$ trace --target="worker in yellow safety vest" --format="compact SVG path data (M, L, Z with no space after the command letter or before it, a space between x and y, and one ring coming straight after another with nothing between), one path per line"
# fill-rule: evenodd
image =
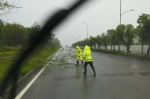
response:
M76 46L76 54L75 52L76 56L77 65L79 65L79 61L81 61L82 62L82 66L83 66L83 60L82 55L82 51L79 46Z
M94 73L94 76L96 76L95 67L94 69L93 62L91 52L91 50L89 46L85 46L84 49L83 54L83 58L85 62L84 65L84 72L83 73L86 77L87 69L87 65L89 64L92 69Z

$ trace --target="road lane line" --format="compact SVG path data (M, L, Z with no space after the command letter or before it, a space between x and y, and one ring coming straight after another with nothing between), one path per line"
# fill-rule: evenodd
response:
M30 80L30 82L18 95L15 99L20 99L24 94L30 87L40 75L44 70L45 70L46 66L43 68L42 69L32 80L31 82Z

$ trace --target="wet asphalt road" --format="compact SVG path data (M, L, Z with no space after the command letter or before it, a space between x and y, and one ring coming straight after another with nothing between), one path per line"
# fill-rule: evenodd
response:
M80 64L80 66L75 66L76 61L75 60L74 51L68 49L66 50L58 51L53 57L50 63L43 72L23 96L21 99L150 99L150 62L146 61L141 61L127 57L117 56L110 54L95 52L92 53L93 58L93 62L96 70L97 76L95 77L93 76L93 72L89 65L87 68L87 77L85 78L82 73L83 72L83 68Z

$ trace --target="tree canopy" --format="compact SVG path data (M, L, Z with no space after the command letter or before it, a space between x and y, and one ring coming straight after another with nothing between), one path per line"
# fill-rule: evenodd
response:
M27 42L28 36L26 32L25 31L24 27L22 25L15 23L12 24L8 23L2 28L3 41L4 39L5 45L10 46L15 46L23 44Z
M142 14L142 16L141 14L137 20L138 25L139 24L135 29L132 24L126 24L128 25L122 24L117 26L116 29L109 29L108 28L107 33L101 33L98 35L94 37L92 36L91 35L89 39L85 39L77 42L72 45L73 47L78 46L83 46L88 45L92 47L96 48L95 46L97 43L98 47L98 48L102 48L99 46L104 46L106 50L108 45L110 45L111 47L111 51L113 45L114 47L113 49L115 50L115 44L116 45L118 45L118 49L120 52L120 45L124 45L127 49L126 49L128 54L130 51L130 47L133 43L133 40L137 38L138 38L142 45L142 50L144 44L148 44L149 46L147 50L147 54L149 54L150 48L150 15L146 14ZM142 52L143 54L143 49Z
M11 5L7 0L0 0L0 15L5 15L9 13L14 9L22 8L17 5L21 2L16 3L18 4L14 4L15 2L15 0L14 1Z
M4 23L1 19L0 21L0 43L1 47L4 46L26 46L31 43L35 41L33 41L33 37L35 37L35 36L39 31L41 28L39 24L34 24L33 26L29 27L24 27L24 26L17 23L8 23L4 24ZM50 46L60 47L61 45L59 39L58 41L58 37L57 39L53 33L52 33L51 37L50 35L45 38L45 39L42 43L43 45L43 43Z

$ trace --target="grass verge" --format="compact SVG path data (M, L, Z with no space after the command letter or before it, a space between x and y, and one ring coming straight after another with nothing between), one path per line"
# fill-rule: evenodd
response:
M43 47L43 49L39 51L33 52L31 56L31 57L28 58L28 59L23 65L20 72L19 78L23 77L25 75L30 71L39 65L46 63L46 59L51 55L59 49L57 48L51 49L53 48L49 47L45 46L47 47ZM7 51L3 52L0 52L0 77L0 82L1 82L7 72L7 71L10 67L11 65L14 61L9 60L12 59L18 55L15 54L19 53L19 51L9 50L10 51L5 52ZM1 60L1 59L5 59L3 60Z
M108 53L112 54L119 55L127 56L137 58L141 60L150 60L150 56L148 56L144 54L128 53L124 52L115 50L111 50L99 49L92 49L92 51L101 52Z

